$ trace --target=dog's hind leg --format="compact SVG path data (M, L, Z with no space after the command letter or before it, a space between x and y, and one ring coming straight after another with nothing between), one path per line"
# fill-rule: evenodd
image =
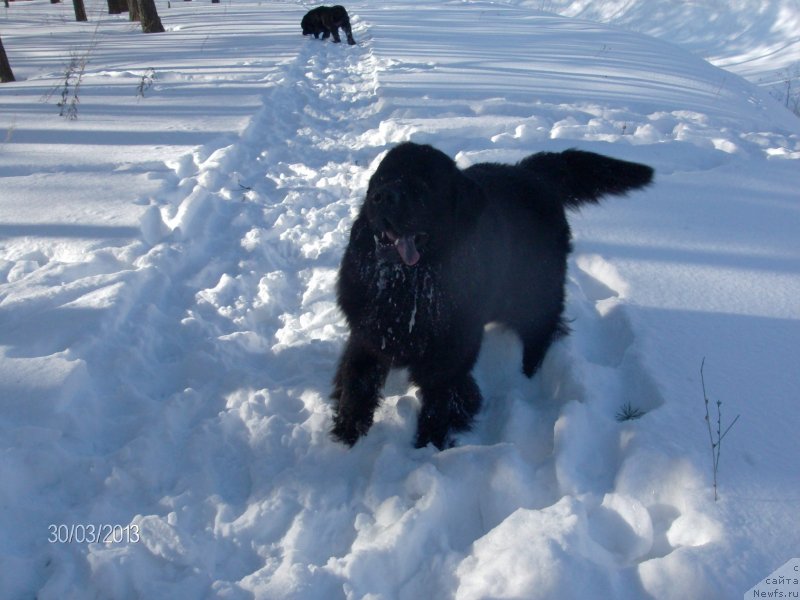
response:
M335 400L333 436L340 441L351 446L355 444L359 437L367 433L373 422L373 416L380 400L380 390L384 384L389 371L389 365L362 347L350 337L340 361L334 381L334 390L331 397Z
M528 377L532 377L541 365L548 350L553 342L568 333L568 328L560 319L556 319L554 323L549 323L545 326L540 325L520 327L515 328L521 337L523 345L523 373Z

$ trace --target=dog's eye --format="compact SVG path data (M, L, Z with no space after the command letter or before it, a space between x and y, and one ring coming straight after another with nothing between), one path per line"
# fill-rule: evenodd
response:
M388 188L384 188L372 194L369 199L374 204L385 204L391 206L395 206L401 204L404 196L402 192L399 190Z
M392 200L394 196L390 190L383 190L373 196L373 202L376 204L380 204Z

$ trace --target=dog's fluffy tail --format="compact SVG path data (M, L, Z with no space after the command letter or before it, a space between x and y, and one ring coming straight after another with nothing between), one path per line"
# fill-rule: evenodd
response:
M585 203L596 203L604 195L622 195L632 190L644 187L652 182L654 172L651 167L637 163L625 161L590 152L572 149L559 153L544 152L532 155L522 160L518 165L534 172L543 179L548 180L563 191L564 205L569 208L576 208Z

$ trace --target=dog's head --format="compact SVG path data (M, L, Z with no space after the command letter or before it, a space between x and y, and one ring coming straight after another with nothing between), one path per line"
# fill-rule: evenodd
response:
M308 13L302 18L301 22L302 34L305 35L311 35L315 33L314 20L310 13Z
M363 210L375 238L379 259L403 263L412 267L422 260L433 261L463 233L477 217L482 205L482 195L476 185L459 171L453 160L440 151L430 146L407 142L396 146L387 154L370 180Z
M340 26L343 24L349 25L349 16L344 6L336 5L331 7L329 14L333 22Z

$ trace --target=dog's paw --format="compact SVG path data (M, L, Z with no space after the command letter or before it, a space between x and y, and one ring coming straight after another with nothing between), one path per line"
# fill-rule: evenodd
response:
M452 447L454 443L447 423L433 423L431 419L423 417L418 423L417 433L415 443L415 448L423 448L432 443L437 449L442 450Z
M371 422L361 422L351 419L337 417L334 418L334 425L331 431L331 435L334 439L351 447L355 445L359 438L367 433L371 425Z
M415 441L415 448L419 449L424 448L431 444L439 450L441 451L455 446L455 441L449 435L432 437L425 435L418 435Z

